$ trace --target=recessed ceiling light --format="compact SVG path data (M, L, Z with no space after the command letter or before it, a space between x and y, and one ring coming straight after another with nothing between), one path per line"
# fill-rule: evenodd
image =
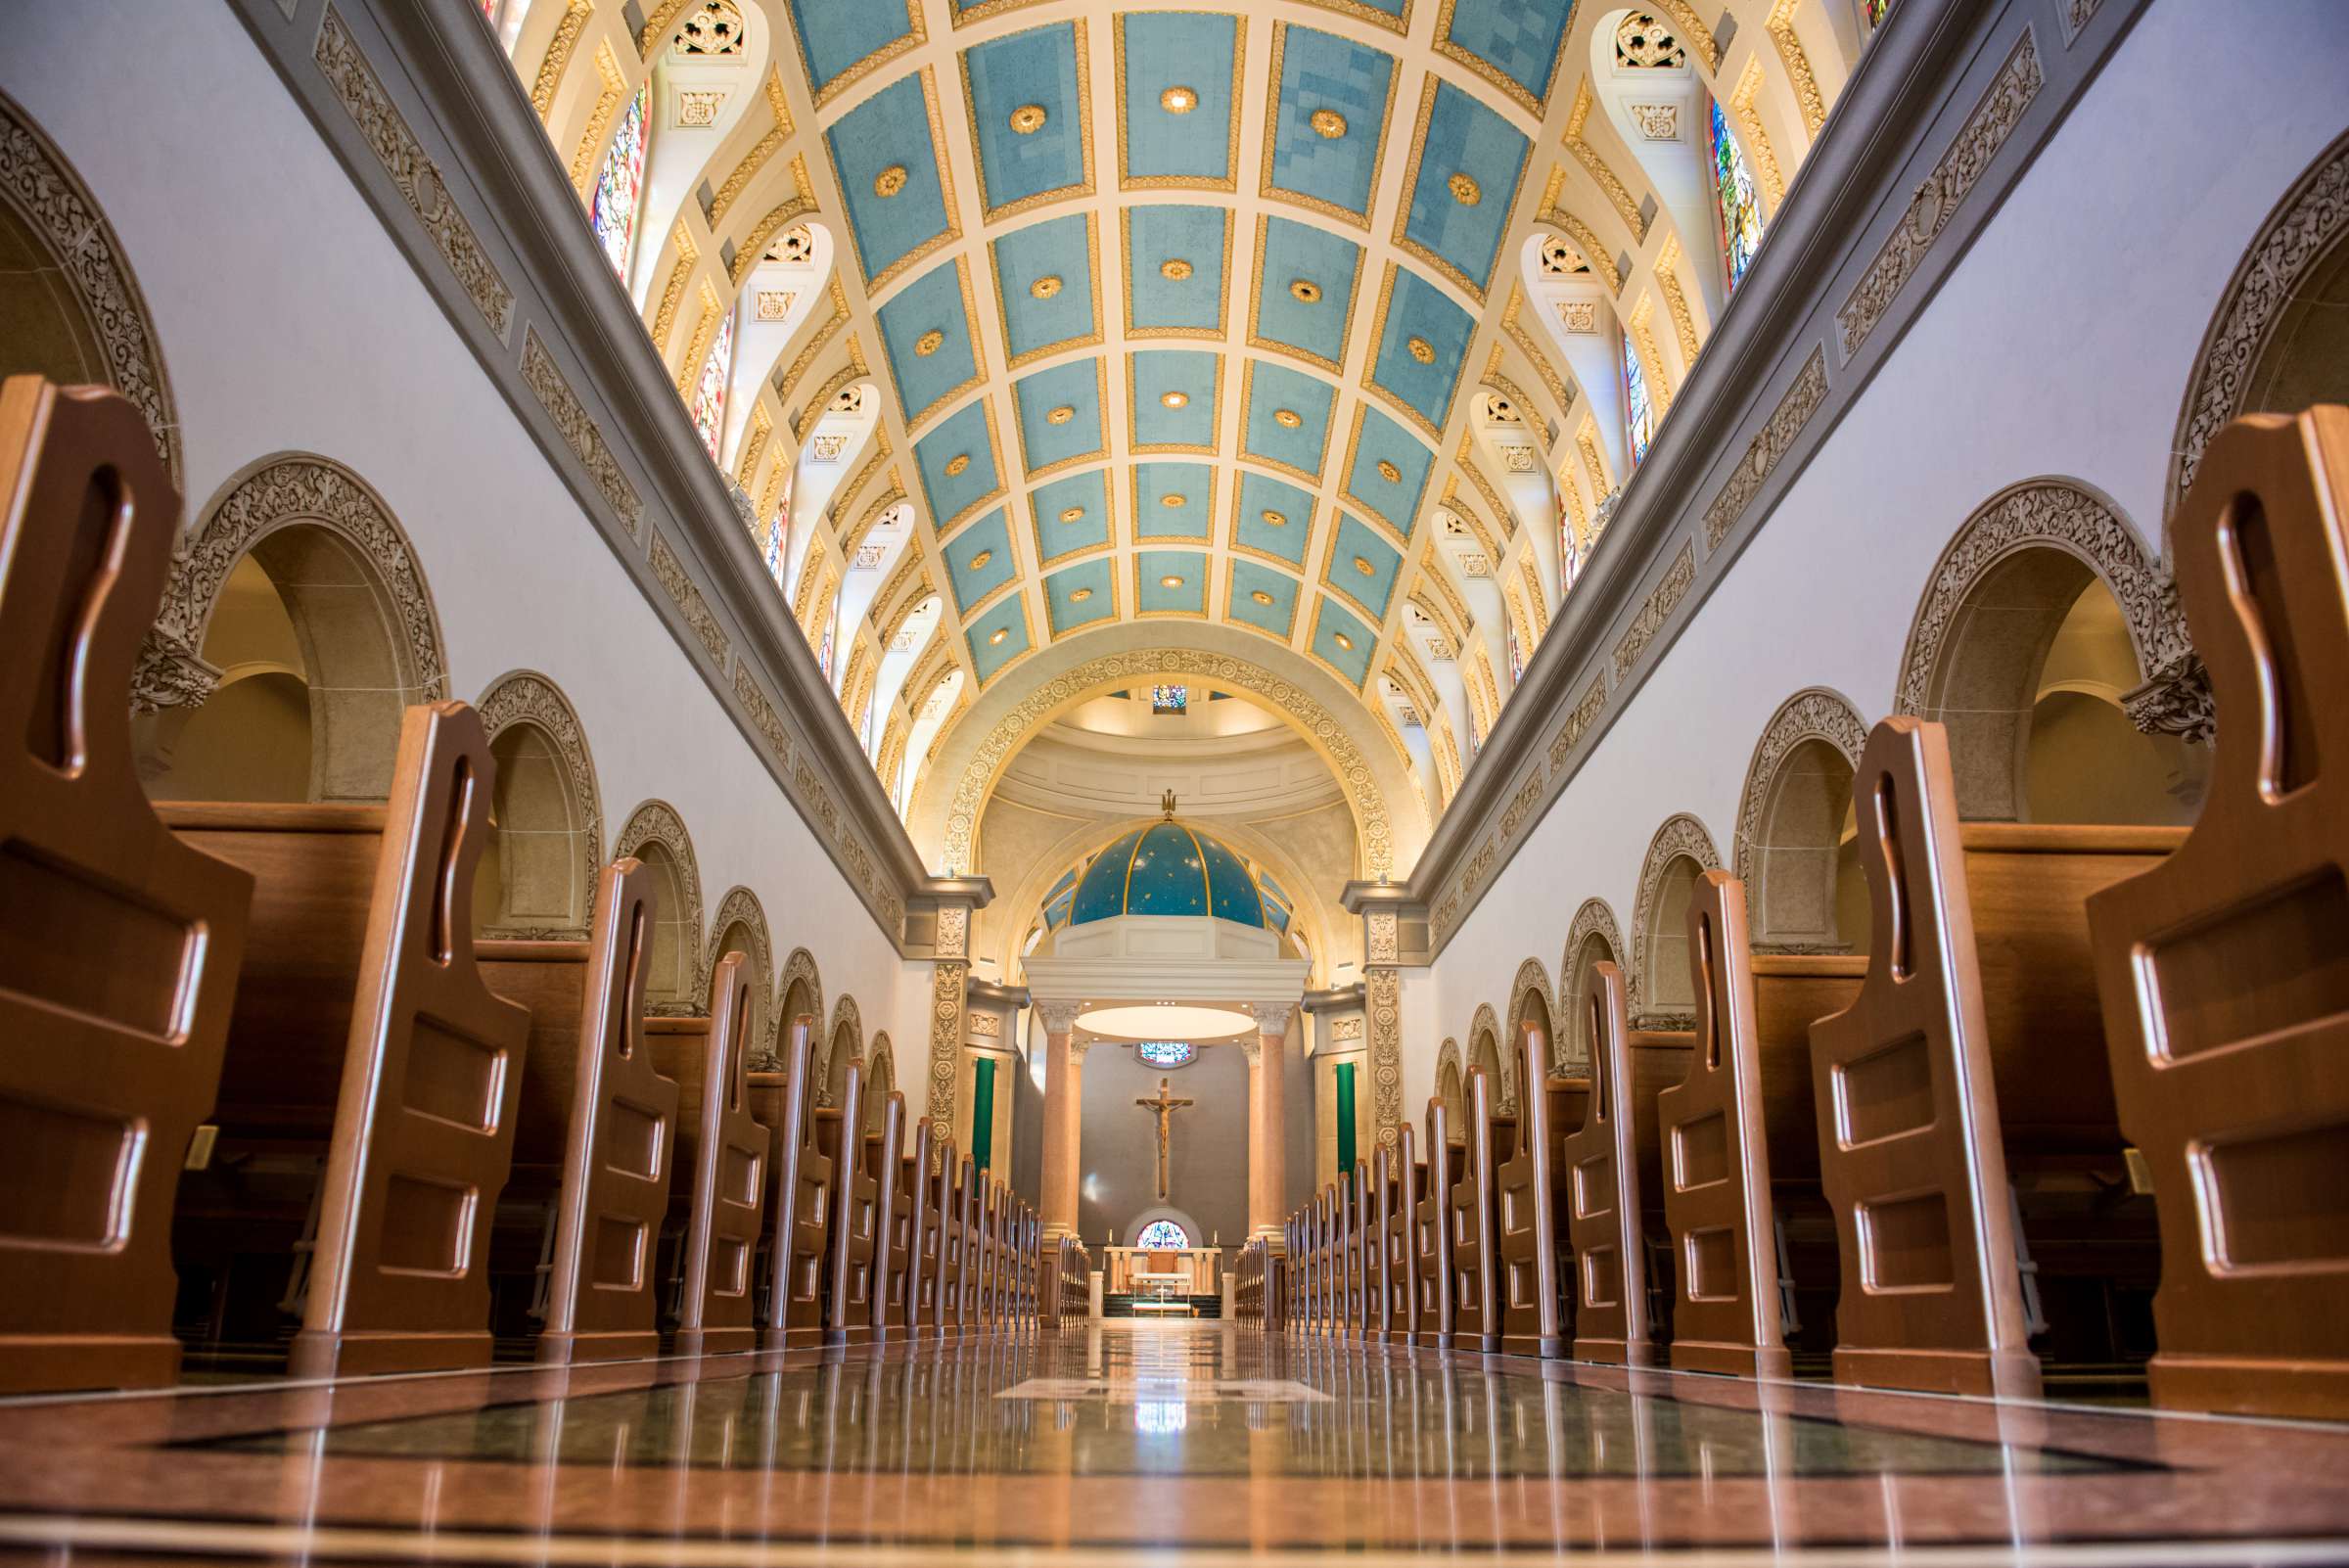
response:
M1089 587L1078 587L1071 592L1071 602L1083 602L1089 599L1093 594L1094 590Z
M1272 595L1262 589L1252 590L1251 597L1257 604L1268 606L1274 602Z
M1006 638L1008 634L1008 627L998 627L990 634L988 639L990 646L1001 644Z
M1389 460L1381 459L1377 464L1377 471L1381 479L1391 484L1400 483L1401 475L1397 466Z
M1309 304L1318 302L1322 297L1322 291L1317 284L1310 280L1300 278L1292 281L1288 290L1297 300Z
M1160 269L1162 276L1172 281L1187 281L1193 274L1193 264L1185 258L1174 257L1162 262Z
M1302 417L1294 410L1284 408L1275 410L1274 416L1276 423L1285 428L1295 429L1302 425Z
M1170 588L1178 588L1184 585L1184 579L1181 576L1174 574L1164 575L1160 579L1163 586Z
M1432 364L1435 357L1435 350L1432 345L1424 338L1413 336L1406 341L1406 349L1414 360L1422 364Z
M1055 426L1068 424L1074 417L1075 411L1072 405L1061 405L1048 410L1046 417L1048 423Z
M917 357L927 357L936 353L943 346L945 338L942 330L932 329L922 334L915 344L914 348Z
M944 472L948 477L957 477L968 470L971 460L970 453L958 453L949 459L944 466Z
M1481 202L1481 186L1472 176L1464 172L1455 172L1448 179L1448 187L1454 200L1464 207L1475 207Z
M1345 632L1333 632L1333 640L1343 649L1351 651L1355 645L1352 640Z
M1036 279L1030 287L1031 296L1039 300L1053 299L1062 289L1062 279L1057 275L1046 275Z
M1332 109L1325 108L1313 111L1310 118L1310 123L1313 129L1324 139L1339 139L1347 133L1348 123L1344 115Z
M1288 519L1284 514L1276 510L1267 509L1261 513L1262 520L1267 525L1273 527L1281 527L1286 526Z
M991 550L982 550L969 561L969 570L975 571L985 568L991 560Z
M1161 399L1162 404L1171 409L1179 409L1187 405L1189 399L1187 393L1180 391L1170 391L1162 394Z
M893 164L879 171L873 182L873 189L876 196L885 200L896 197L904 189L908 178L908 170L903 164Z
M1179 492L1168 492L1161 497L1162 505L1169 508L1181 508L1187 504L1187 496Z
M1063 509L1059 515L1059 520L1064 523L1070 523L1082 519L1084 514L1084 509L1081 506L1071 506Z
M1188 86L1177 85L1169 87L1161 94L1160 101L1163 109L1173 115L1186 115L1197 107L1199 99L1195 90Z
M1031 103L1015 109L1009 117L1010 128L1018 135L1032 135L1045 124L1048 117L1046 110L1042 106Z

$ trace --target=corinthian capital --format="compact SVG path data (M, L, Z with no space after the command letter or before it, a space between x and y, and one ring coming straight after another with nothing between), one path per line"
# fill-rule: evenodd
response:
M1039 1000L1034 1005L1048 1037L1060 1038L1068 1036L1073 1030L1077 1019L1082 1010L1082 1002L1062 1000Z
M1253 1004L1253 1013L1257 1021L1259 1033L1265 1037L1285 1037L1289 1032L1296 1010L1294 1001L1260 1001Z

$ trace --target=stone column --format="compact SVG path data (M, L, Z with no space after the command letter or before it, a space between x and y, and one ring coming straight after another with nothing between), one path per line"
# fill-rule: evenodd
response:
M1036 1004L1045 1032L1046 1070L1040 1207L1044 1238L1053 1241L1078 1234L1081 1171L1082 1065L1084 1048L1075 1038L1075 1021L1081 1009L1077 1002L1048 1000Z
M1284 1102L1285 1041L1295 1010L1293 1002L1258 1003L1253 1010L1258 1021L1256 1047L1250 1051L1250 1220L1253 1236L1267 1240L1276 1252L1281 1247L1285 1215L1285 1121Z

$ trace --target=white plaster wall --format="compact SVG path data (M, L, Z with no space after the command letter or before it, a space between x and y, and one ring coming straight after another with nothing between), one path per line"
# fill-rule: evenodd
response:
M640 800L659 795L678 807L696 847L707 910L736 882L759 894L778 957L802 945L817 957L827 1003L854 994L865 1026L904 1041L903 1085L916 1100L925 1084L926 1013L899 1011L902 962L481 369L225 4L79 0L12 11L0 80L71 161L113 224L151 308L183 429L189 517L198 516L240 467L293 448L344 462L380 492L415 545L442 624L453 695L473 699L505 670L530 666L553 677L581 715L602 794L606 847ZM102 37L138 38L135 49L93 49Z
M2003 487L2037 476L2063 475L2104 491L2156 548L2170 447L2194 356L2232 272L2270 209L2349 119L2349 30L2336 0L2280 0L2260 12L2263 31L2291 45L2254 58L2227 47L2220 14L2187 0L2155 0L1886 364L1444 951L1435 969L1437 1038L1461 1035L1480 1002L1503 1011L1518 963L1537 956L1557 985L1567 926L1585 897L1604 898L1630 940L1639 868L1654 831L1675 810L1699 815L1726 860L1750 754L1773 711L1798 688L1819 683L1841 690L1871 722L1888 711L1909 627L1931 566L1969 513ZM1406 1100L1422 1103L1433 1078L1433 1049L1406 1034ZM2223 132L2208 112L2232 105Z

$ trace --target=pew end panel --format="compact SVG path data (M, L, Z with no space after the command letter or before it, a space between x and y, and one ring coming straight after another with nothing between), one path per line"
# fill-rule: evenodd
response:
M1657 1351L1648 1320L1641 1199L1635 1126L1633 1064L1623 973L1611 962L1601 961L1593 966L1591 998L1592 1088L1583 1126L1563 1139L1561 1172L1575 1265L1575 1318L1572 1351L1575 1359L1636 1366L1653 1364Z
M1465 1146L1452 1143L1449 1112L1440 1095L1431 1098L1427 1110L1428 1142L1425 1189L1414 1210L1412 1246L1415 1255L1413 1271L1419 1292L1411 1342L1415 1348L1446 1350L1451 1348L1455 1318L1451 1192L1466 1168Z
M797 1017L787 1035L778 1119L774 1125L774 1174L768 1189L772 1235L767 1302L760 1323L761 1350L806 1349L822 1344L822 1282L832 1193L832 1165L813 1140L812 1019Z
M772 1134L755 1116L748 1080L749 1037L756 1010L749 961L741 952L728 951L713 975L710 1021L701 1040L703 1070L690 1091L680 1083L679 1127L694 1124L692 1204L686 1236L676 1350L685 1356L750 1352L757 1344L753 1283L764 1211ZM689 1156L681 1141L679 1160Z
M828 1346L858 1346L870 1342L874 1263L879 1231L878 1184L862 1156L863 1073L861 1064L852 1061L848 1066L839 1107L819 1107L810 1116L815 1139L830 1164L834 1185L833 1210L824 1272L824 1316L821 1342Z
M2349 1417L2349 805L2324 767L2349 758L2349 409L2322 405L2293 418L2255 415L2228 427L2212 443L2173 527L2177 583L2216 704L2218 742L2210 790L2191 833L2168 861L2090 897L2088 913L2120 1121L2149 1170L2160 1228L2161 1272L2152 1305L2158 1347L2148 1371L2159 1406L2272 1415Z
M177 1279L171 1254L171 1214L181 1164L214 1104L254 886L251 875L177 839L149 805L133 768L128 717L134 667L162 596L181 504L136 408L113 392L18 376L0 388L0 731L10 738L0 749L0 1393L166 1385L176 1380L182 1350L171 1329Z

